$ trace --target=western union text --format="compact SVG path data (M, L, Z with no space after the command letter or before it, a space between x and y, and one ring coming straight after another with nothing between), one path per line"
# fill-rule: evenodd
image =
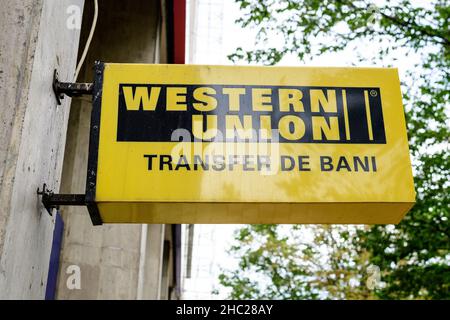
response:
M190 85L121 84L119 88L119 102L118 141L173 141L173 132L180 128L188 131L196 141L225 141L229 142L258 141L267 141L315 143L386 143L381 104L380 92L379 88L294 87L268 86Z

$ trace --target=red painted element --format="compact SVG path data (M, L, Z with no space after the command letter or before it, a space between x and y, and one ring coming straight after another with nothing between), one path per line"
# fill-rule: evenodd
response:
M186 27L186 0L173 0L173 28L174 36L173 34L174 44L174 59L173 63L178 64L185 64L185 49Z

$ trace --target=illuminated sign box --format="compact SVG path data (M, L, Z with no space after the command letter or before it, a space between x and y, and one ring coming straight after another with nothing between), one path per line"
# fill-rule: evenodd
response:
M96 63L86 197L93 223L356 223L373 224L398 223L416 201L397 69L358 68L257 67L122 64Z

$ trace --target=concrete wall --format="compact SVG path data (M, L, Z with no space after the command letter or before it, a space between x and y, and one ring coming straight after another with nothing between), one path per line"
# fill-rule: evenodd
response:
M84 0L3 0L0 7L0 209L0 299L44 299L54 221L43 208L35 190L45 182L54 190L59 190L64 151L70 99L66 99L61 106L57 106L51 85L54 67L58 69L63 80L72 76L75 68L79 36L79 30L66 28L67 15L66 11L69 5L76 4L82 11Z
M157 225L144 226L138 225L114 225L92 226L86 208L68 207L62 210L65 227L57 293L58 299L161 299L161 275L165 267L162 262L165 226ZM100 2L97 26L85 65L78 81L93 82L92 66L95 60L110 62L129 62L152 63L159 60L158 53L161 39L159 25L161 13L159 1L132 0L134 1L109 0ZM63 173L62 193L84 193L87 161L91 104L89 98L73 100L71 109ZM66 284L69 276L66 271L70 265L80 266L81 276L81 289L69 289ZM86 1L82 30L81 43L83 47L92 19L92 4Z

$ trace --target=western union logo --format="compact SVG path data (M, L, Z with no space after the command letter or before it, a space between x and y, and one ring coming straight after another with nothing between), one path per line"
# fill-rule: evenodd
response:
M191 133L194 141L243 142L274 141L274 131L278 137L275 141L293 143L347 143L380 144L386 143L380 92L379 88L266 86L206 85L119 84L118 112L119 110L117 137L117 141L158 142L172 141L172 133L177 129L185 129Z

